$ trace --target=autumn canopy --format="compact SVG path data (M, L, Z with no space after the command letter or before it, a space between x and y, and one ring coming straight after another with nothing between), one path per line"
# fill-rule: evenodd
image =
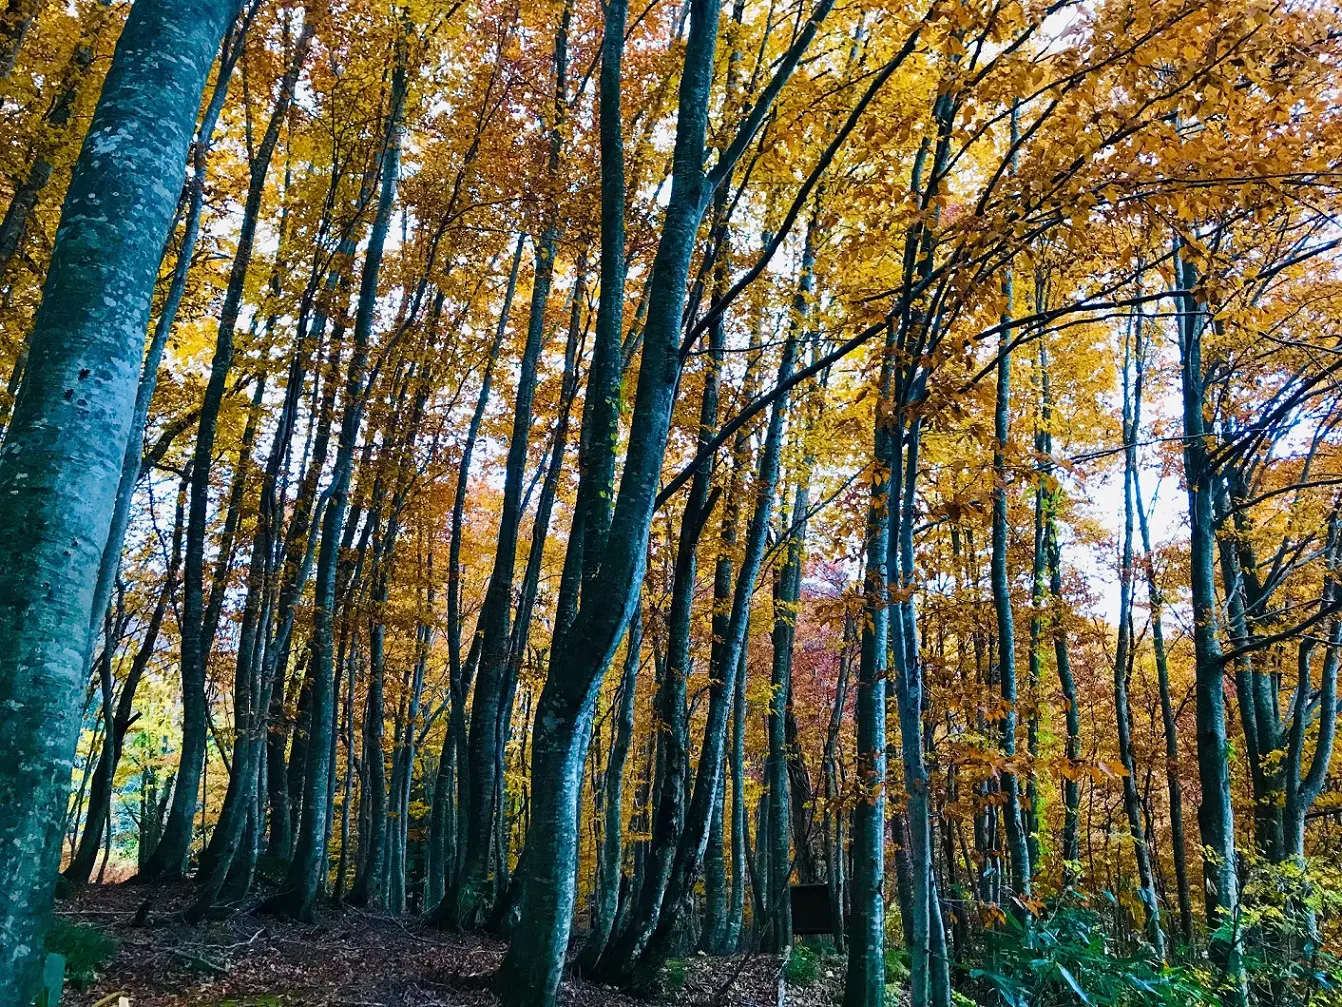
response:
M474 988L508 1007L551 1007L594 983L637 996L677 996L691 961L731 959L705 1003L751 1002L739 977L764 960L787 989L851 1006L1342 1005L1342 807L1334 764L1342 619L1342 12L1303 0L0 0L0 824L0 1007L30 1007L73 919L113 948L157 912L156 945L245 917L261 926L395 926L453 961L441 934L470 935L498 951ZM90 909L116 883L136 914ZM89 969L134 975L125 947ZM172 993L205 997L184 972ZM300 931L317 960L323 928Z

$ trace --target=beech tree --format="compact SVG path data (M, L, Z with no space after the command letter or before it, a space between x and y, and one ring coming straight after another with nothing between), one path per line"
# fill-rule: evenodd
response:
M24 1003L34 990L42 959L42 938L60 853L61 802L80 724L72 715L88 664L93 596L127 439L158 261L185 173L185 160L205 79L236 6L226 1L191 4L139 3L128 19L70 185L40 311L30 338L29 369L6 433L0 472L11 514L5 525L10 570L22 574L9 582L4 625L9 666L3 675L5 733L10 747L0 778L6 893L0 918L4 952L4 1000Z

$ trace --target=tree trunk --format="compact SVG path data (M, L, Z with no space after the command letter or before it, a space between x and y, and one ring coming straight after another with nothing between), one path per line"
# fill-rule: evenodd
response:
M309 573L326 494L319 499L317 491L328 454L340 376L341 346L345 337L344 308L339 309L335 317L321 379L324 383L317 412L310 456L301 474L277 566L282 568L273 621L277 629L265 645L266 674L272 678L266 742L267 799L271 809L266 854L286 863L291 859L297 803L290 798L290 769L303 766L302 732L295 731L293 749L286 758L286 745L289 735L288 708L296 707L300 721L311 692L302 669L291 688L288 674L291 631L296 606ZM348 304L349 269L361 234L360 216L355 218L337 249L336 264L327 271L324 295L317 297L312 328L314 345L321 345L331 314L331 303ZM377 179L366 173L363 184L370 189ZM366 190L360 193L360 206L364 201ZM316 401L318 389L314 383L313 396Z
M240 842L253 833L247 821L260 822L256 799L261 790L260 781L250 778L261 771L275 677L267 666L271 624L276 622L276 544L280 539L283 511L280 484L282 473L285 477L306 376L317 345L308 336L309 313L319 274L315 274L300 307L296 346L291 360L279 422L268 453L259 493L234 680L236 732L244 758L235 758L248 772L234 771L211 839L201 859L200 875L206 879L206 892L219 893L231 871L236 874L234 890L241 884L244 895L254 868L245 863L255 855L248 838L241 866L234 868ZM280 631L288 633L291 607L279 616ZM211 610L217 620L216 597L223 597L218 585L211 597ZM216 585L223 583L226 565L216 571ZM212 907L202 897L199 912L208 913ZM280 282L278 268L273 282ZM240 491L235 482L234 498Z
M746 867L744 804L745 652L745 647L735 668L721 670L720 674L730 673L734 676L730 771L732 786L731 887L720 928L706 927L706 951L724 955L735 952L742 939ZM743 427L734 440L731 467L724 496L720 536L714 574L710 668L718 668L725 659L724 647L729 635L736 555L740 527L742 487L750 460L750 440ZM741 388L743 397L749 401L755 393L755 377L758 353L747 357ZM706 857L721 860L723 853L721 835L715 842L711 829ZM711 329L710 339L723 346L721 336ZM724 795L718 795L717 804L725 805Z
M554 642L550 674L537 706L532 753L533 797L524 872L522 921L499 974L500 994L509 1007L550 1007L555 1001L567 948L575 891L578 801L596 691L632 613L634 593L642 581L649 532L679 370L678 337L694 238L706 206L703 164L709 89L716 46L717 0L696 0L682 85L672 192L651 278L652 292L631 435L620 492L611 514L608 485L615 466L618 371L624 240L623 199L613 195L625 185L619 129L619 63L608 59L602 71L602 299L589 395L594 404L585 419L592 427L577 501L583 530L584 598L570 629ZM623 34L608 24L604 49L608 55L622 44ZM606 16L621 19L625 5L612 3Z
M634 702L641 657L642 635L642 606L637 606L628 630L624 668L617 699L615 737L603 776L603 843L596 889L594 894L595 914L593 925L578 960L579 967L589 974L594 971L614 927L623 873L623 777L630 747L634 723Z
M46 0L11 0L5 13L0 16L0 80L8 79L15 68L20 50L32 23L45 7Z
M96 577L107 540L130 427L156 273L185 175L185 160L208 70L237 6L229 0L141 0L131 10L69 188L43 297L30 340L32 367L18 398L0 462L4 520L0 524L0 556L8 573L0 616L0 913L0 1002L27 1003L34 992L60 851L61 822L79 724L77 713L87 665Z
M671 189L652 271L637 394L620 490L610 510L609 475L614 469L617 367L619 341L618 314L599 312L592 383L599 406L589 414L593 435L583 438L590 447L578 493L584 555L582 601L570 628L554 642L550 674L537 705L532 758L533 798L524 867L522 922L499 974L499 992L508 1007L554 1004L568 942L575 889L578 802L596 692L627 625L646 564L646 550L680 369L680 335L690 263L699 226L714 189L755 134L770 101L756 106L711 176L704 172L705 141L720 8L716 0L692 0L680 99ZM624 291L608 289L612 268L623 261L623 206L613 207L605 197L616 185L624 186L622 159L603 135L602 295L620 299ZM823 3L778 68L775 82L786 80L829 7ZM618 65L610 88L603 72L603 131L618 108ZM704 769L711 781L719 766Z
M312 675L311 725L304 778L303 809L293 858L282 889L264 903L264 908L279 915L306 920L312 917L314 905L326 878L325 848L328 820L327 794L331 770L334 699L334 627L337 567L347 511L351 473L367 392L367 360L377 298L380 269L397 189L401 140L401 122L406 92L406 46L403 38L398 42L384 146L380 195L377 212L366 251L338 447L323 519L315 588Z
M385 624L379 614L386 605L389 575L384 566L389 558L383 551L383 543L374 546L375 586L372 598L373 614L370 618L368 650L369 664L368 692L365 700L362 739L361 809L365 809L369 825L365 842L360 843L360 867L347 901L358 907L380 903L386 864L387 787L383 738L385 713L383 700L385 669ZM369 520L375 524L380 523L376 508Z
M865 540L865 579L860 654L855 692L856 755L856 797L852 825L851 918L848 930L848 954L843 1007L884 1007L885 969L885 898L886 678L888 613L887 596L887 546L890 527L887 503L890 487L889 472L878 468L872 480ZM877 450L889 432L877 425ZM889 374L883 375L883 397L889 397Z
M922 430L922 405L927 396L928 370L919 362L936 322L924 317L925 307L915 299L907 280L903 298L908 307L897 343L899 367L894 400L894 430L889 444L892 487L892 522L896 522L888 541L887 573L898 587L889 622L900 730L918 937L910 947L912 1007L949 1007L951 1001L950 974L933 859L934 850L923 716L927 705L916 601L915 543L916 497ZM951 133L959 104L952 98L939 94L933 108L938 137L931 149L933 169L921 197L923 208L932 213L950 154ZM905 251L906 270L927 280L933 261L933 239L922 221L911 230ZM914 165L915 189L920 189L921 169ZM1028 864L1023 872L1028 883Z
M519 235L499 320L485 364L480 392L466 433L456 479L450 529L447 598L447 630L449 654L449 723L440 754L430 825L429 898L439 908L435 918L444 923L455 919L455 904L442 901L455 883L465 843L465 831L469 816L470 783L467 756L466 704L478 655L479 633L473 643L471 658L463 663L461 652L462 619L460 605L460 587L462 531L472 457L491 390L493 369L508 326L526 237ZM457 803L452 807L450 788L455 774Z
M1068 767L1062 782L1064 820L1061 841L1064 887L1072 887L1078 880L1080 858L1080 790L1078 778L1081 757L1080 712L1076 687L1071 668L1067 631L1063 618L1064 604L1062 581L1061 548L1057 527L1057 507L1060 494L1056 484L1057 477L1052 460L1052 420L1053 408L1047 343L1041 333L1039 347L1040 401L1040 425L1036 437L1036 452L1041 459L1037 505L1042 512L1045 565L1049 581L1048 588L1049 621L1057 672L1064 704L1065 736L1064 752Z
M499 748L500 712L509 660L510 614L518 535L522 514L522 493L529 448L537 369L546 330L545 315L550 296L560 228L558 206L549 207L547 224L537 244L528 328L514 408L514 421L509 447L495 560L479 620L481 639L480 662L471 711L468 772L470 809L456 894L455 925L462 927L476 927L484 909L483 887L486 881L495 822L498 781L496 754ZM553 61L555 76L555 116L549 139L549 172L553 178L559 172L564 119L567 109L568 33L571 5L566 3L556 34Z
M369 684L365 707L362 757L364 766L362 805L367 804L369 822L368 843L361 850L361 867L347 901L357 906L385 903L396 915L404 911L404 866L399 831L407 809L402 806L409 783L407 732L412 739L423 681L424 624L417 628L417 657L408 707L404 702L406 681L402 680L403 710L399 713L393 738L392 775L388 792L383 741L385 712L384 704L386 609L401 520L415 476L412 455L417 443L428 394L428 376L421 373L414 401L402 435L390 429L382 437L391 457L386 476L393 486L387 505L388 519L382 522L383 496L381 475L372 490L373 510L367 522L373 531L372 588L369 618ZM401 410L396 407L388 415L401 417ZM396 396L399 404L405 390Z
M802 541L795 533L786 540L786 555L775 586L772 635L773 653L768 728L767 780L770 796L767 839L770 869L765 880L770 915L764 930L763 948L780 954L791 943L792 927L789 887L792 869L792 853L790 839L791 798L787 768L788 758L787 719L790 700L792 652L800 584ZM804 481L797 491L797 514L805 513L806 493Z
M1190 882L1188 877L1182 789L1179 767L1178 728L1171 690L1162 616L1164 602L1156 578L1148 521L1141 493L1139 472L1133 472L1133 493L1141 536L1148 591L1153 648L1157 674L1165 748L1166 770L1172 848L1180 913L1180 932L1183 945L1188 948L1193 942L1193 918Z
M1134 483L1137 465L1136 433L1140 414L1140 372L1134 384L1130 362L1133 352L1132 345L1125 340L1123 369L1124 529L1121 548L1119 621L1114 668L1114 698L1119 756L1125 772L1122 781L1123 801L1133 845L1139 880L1139 894L1145 909L1146 935L1158 959L1164 960L1165 948L1150 852L1142 819L1137 784L1137 768L1132 746L1132 725L1128 686L1132 671L1133 543L1133 511ZM1136 357L1141 358L1142 318L1139 313L1130 323L1132 339L1137 345Z
M568 441L572 407L578 388L581 344L585 337L583 308L586 298L586 255L581 254L571 296L570 319L565 351L557 420L533 525L527 561L510 638L503 696L499 711L496 779L497 783L496 854L497 875L494 906L490 914L489 926L501 934L511 934L518 901L510 870L512 826L504 783L506 750L511 738L517 687L528 648L553 510L560 484Z
M485 907L484 888L487 879L496 813L497 763L500 711L509 659L510 615L518 538L522 515L522 496L529 450L532 407L545 331L545 310L548 302L558 237L557 225L551 223L537 245L530 318L514 410L514 422L507 460L503 500L494 565L479 620L480 654L470 721L468 760L460 769L468 775L470 813L466 821L465 842L455 898L455 924L466 929L478 925Z
M661 971L673 951L677 920L691 916L692 900L706 848L712 801L722 769L728 718L733 705L734 678L727 671L735 667L745 646L751 599L762 562L780 470L784 423L788 406L787 394L774 401L754 487L754 509L748 526L740 571L735 585L727 634L716 665L710 669L709 704L702 745L681 833L675 839L674 854L663 890L657 893L655 885L646 891L644 904L632 925L613 950L608 972L623 986L645 990L660 980ZM793 373L800 333L795 323L785 341L778 372L778 385L782 385ZM654 850L658 840L654 830Z
M1286 855L1300 862L1305 855L1305 816L1321 794L1326 783L1335 743L1338 708L1337 684L1339 660L1342 655L1342 620L1333 618L1325 645L1316 711L1311 709L1311 657L1318 643L1307 638L1299 644L1298 679L1287 740L1284 811ZM1320 604L1336 606L1342 593L1338 578L1342 563L1342 504L1335 504L1328 526L1327 567ZM1305 736L1315 717L1319 725L1314 752L1307 770L1301 774Z
M170 570L122 688L111 729L105 740L91 783L90 800L86 816L87 823L74 856L64 872L65 878L75 885L87 884L96 861L105 818L109 812L112 787L127 731L136 718L133 708L136 691L151 658L167 609L175 578L175 572ZM175 539L180 539L180 529L175 529Z
M1004 768L1000 774L1005 798L1003 814L1011 862L1012 904L1027 926L1030 918L1031 883L1028 838L1021 807L1019 774L1016 765L1019 716L1016 666L1014 617L1008 566L1008 514L1006 453L1008 449L1010 423L1011 341L1014 335L1010 326L1014 285L1009 269L1002 285L1007 307L1001 319L1008 327L1003 331L997 365L996 399L994 414L995 434L993 460L993 503L991 576L998 645L998 676L1004 711L1001 733Z
M136 486L143 472L144 436L162 357L182 299L199 234L208 160L215 128L224 105L232 72L241 51L240 39L236 30L232 38L226 36L211 97L196 132L183 233L174 265L171 283L158 317L142 367L133 414L130 434L122 467L108 539L100 564L93 611L100 614L108 606L120 560Z
M745 757L747 649L743 648L734 673L732 730L730 768L732 792L731 807L731 882L727 926L722 947L723 952L732 953L741 948L744 938L744 919L747 866L747 814L745 798Z
M690 760L690 731L687 687L691 671L692 612L697 574L697 547L716 500L711 491L712 467L706 464L695 473L682 517L675 560L667 627L666 673L662 676L654 699L660 749L658 787L654 795L652 836L645 868L645 885L631 926L614 945L602 969L622 982L658 923L659 915L668 908L664 901L679 843L685 834ZM713 328L699 415L698 446L702 450L718 428L719 386L724 334L721 326ZM710 657L710 677L716 681L725 674L726 650L716 645Z
M198 425L198 434L193 458L191 499L186 536L181 644L181 666L183 701L183 733L176 788L163 835L143 875L146 880L179 875L184 870L191 841L201 773L206 754L208 712L205 694L207 666L222 599L223 583L216 583L207 611L204 592L204 555L211 475L218 419L233 358L235 329L239 319L269 168L314 31L310 18L306 21L266 129L249 169L249 185L236 251L220 315L216 346ZM226 569L228 547L221 554ZM241 481L245 470L240 468L235 478Z
M1205 318L1192 294L1180 294L1179 338L1184 444L1183 457L1189 507L1191 584L1196 675L1197 752L1202 795L1198 816L1204 854L1204 885L1207 897L1211 955L1228 983L1227 1003L1237 1007L1247 1000L1236 919L1239 903L1233 812L1229 773L1229 749L1226 731L1222 652L1217 633L1217 604L1215 584L1215 527L1213 513L1215 477L1207 447L1204 414L1204 379L1201 350ZM1194 266L1182 261L1176 239L1175 272L1179 288L1190 292L1200 283Z

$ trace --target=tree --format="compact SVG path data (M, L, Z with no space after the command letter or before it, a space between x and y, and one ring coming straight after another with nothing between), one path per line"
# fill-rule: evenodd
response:
M23 1003L33 990L59 853L59 812L79 724L71 715L87 664L93 596L129 429L155 274L185 172L185 160L206 75L234 13L233 3L203 1L183 4L140 3L128 20L72 180L29 356L31 370L14 408L0 471L9 513L1 546L15 575L0 632L6 639L6 665L0 673L6 746L0 778L0 844L8 851L0 925L4 938L4 1000Z

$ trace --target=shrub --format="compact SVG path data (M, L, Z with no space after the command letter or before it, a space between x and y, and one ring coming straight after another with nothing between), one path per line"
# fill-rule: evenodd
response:
M114 938L95 926L73 923L57 918L46 934L46 948L48 952L64 955L66 959L66 981L80 990L93 983L99 969L115 956L119 943Z
M993 967L973 970L971 975L995 990L1005 1007L1198 1007L1218 1002L1199 975L1189 970L1163 967L1149 951L1126 957L1118 953L1105 933L1101 917L1091 909L1064 905L1045 918L1036 919L1029 935L1015 917L1009 917L1001 929L990 933L987 959Z
M688 968L685 962L681 960L672 960L667 963L663 970L662 977L662 983L665 991L672 992L682 989L688 981Z
M1342 910L1342 871L1325 856L1302 861L1290 860L1276 864L1250 857L1240 913L1235 923L1242 941L1243 959L1251 992L1262 1002L1308 1003L1312 1007L1336 1007L1342 1003L1342 963L1335 954L1336 944L1319 927ZM1220 935L1229 940L1232 925L1223 925Z
M804 946L798 945L790 949L784 968L784 979L791 986L810 986L818 980L820 972L820 957L816 952Z
M910 975L907 950L901 946L893 946L887 944L884 955L885 981L887 985L901 986L906 983Z

